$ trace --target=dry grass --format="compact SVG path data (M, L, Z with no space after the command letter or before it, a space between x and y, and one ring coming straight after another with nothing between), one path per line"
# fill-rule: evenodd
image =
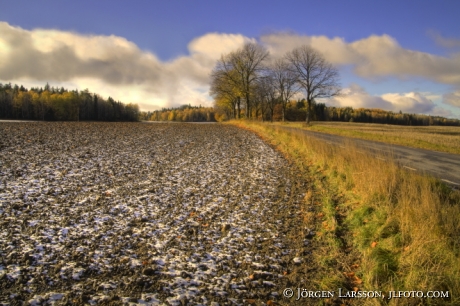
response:
M406 172L390 162L385 162L369 155L361 154L349 143L343 150L299 133L287 132L272 125L245 121L239 121L234 124L254 130L277 147L310 174L312 191L307 192L308 198L307 204L316 203L322 210L314 216L318 225L318 240L325 244L317 252L316 263L322 265L322 274L316 283L324 290L338 290L334 286L341 285L362 290L380 290L384 292L395 290L438 290L449 291L450 299L395 299L386 302L391 305L439 304L460 305L460 194L433 178ZM359 304L378 305L383 301L373 299L354 301ZM451 128L438 128L445 131Z
M450 126L451 127L437 126L404 126L380 124L355 123L343 122L313 122L311 126L305 128L304 123L296 122L290 123L274 123L295 127L303 128L308 130L350 137L401 145L417 148L427 149L451 153L460 154L460 127Z

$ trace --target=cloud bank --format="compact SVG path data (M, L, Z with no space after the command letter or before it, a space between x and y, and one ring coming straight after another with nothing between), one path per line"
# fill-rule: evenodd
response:
M90 35L50 29L38 29L28 30L12 26L5 22L0 23L0 81L35 86L43 86L47 81L52 85L83 89L87 88L104 96L109 95L121 101L138 103L144 111L184 104L201 105L211 105L211 99L208 94L210 73L220 55L239 48L246 42L256 40L240 34L209 33L194 39L188 45L188 54L169 61L162 61L153 53L147 50L142 50L133 42L118 36ZM460 88L460 56L443 57L421 52L404 49L389 35L373 36L352 42L347 42L341 38L331 38L324 36L310 36L287 33L276 33L261 36L259 41L264 44L274 57L282 56L286 52L300 45L308 44L322 52L328 61L339 66L351 66L355 74L367 79L376 80L380 78L393 77L401 79L422 78ZM378 97L367 94L365 90L356 85L348 87L348 96L335 99L330 102L339 105L359 107L372 107L392 110L424 113L436 110L436 105L422 93L391 93ZM451 106L460 107L458 92L444 95L444 102Z
M386 77L396 77L400 79L407 79L413 77L419 77L446 84L460 86L460 56L444 57L422 52L405 49L400 46L395 39L387 35L377 36L373 35L363 39L348 43L343 38L329 38L325 36L307 36L288 33L276 33L260 37L261 41L267 46L272 54L279 56L296 47L307 44L323 53L326 59L335 65L349 65L353 67L354 73L363 78L372 79Z
M238 34L208 34L195 39L188 44L189 55L180 57L168 62L162 62L153 53L140 49L133 43L122 37L115 36L87 35L55 30L37 29L28 31L0 21L0 80L6 81L25 80L28 84L35 80L55 84L73 84L80 88L88 88L99 93L109 93L120 100L158 107L177 105L185 103L197 104L209 102L208 92L209 74L221 53L226 53L241 46L250 39Z
M378 96L372 95L367 92L363 88L356 84L353 84L349 87L343 89L343 95L324 101L330 105L340 107L367 108L376 108L396 112L401 111L405 113L427 114L448 117L458 117L451 111L438 106L430 98L432 97L437 98L439 97L428 93L411 92L405 93L389 93ZM460 94L458 97L458 102L460 102Z
M352 84L351 86L343 90L343 95L330 100L331 104L342 107L350 106L356 108L377 108L394 111L400 111L411 113L429 113L437 106L432 101L422 94L417 92L402 93L389 93L379 96L375 96L371 95L358 85Z

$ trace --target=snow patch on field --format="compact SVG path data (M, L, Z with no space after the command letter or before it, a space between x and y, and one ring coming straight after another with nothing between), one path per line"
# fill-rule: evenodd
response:
M276 216L289 211L298 211L297 203L286 205L287 198L279 198L279 185L290 188L292 183L280 169L288 167L285 160L253 134L231 127L203 125L70 124L51 123L46 125L26 124L22 127L10 125L1 155L0 182L0 212L1 216L0 251L4 263L0 265L0 283L10 290L0 293L1 301L9 303L19 297L11 295L23 291L22 298L32 305L53 304L64 299L94 305L118 297L117 301L130 304L157 305L164 304L181 305L186 301L193 304L208 304L212 301L233 301L239 305L246 299L264 294L273 296L281 274L293 260L295 252L286 246L287 239ZM33 143L23 142L27 138L35 139Z

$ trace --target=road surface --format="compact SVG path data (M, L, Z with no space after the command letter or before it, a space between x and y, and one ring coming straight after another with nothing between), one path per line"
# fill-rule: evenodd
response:
M372 153L382 158L381 156L392 156L395 162L409 171L429 174L438 178L456 188L460 188L460 155L449 153L435 151L384 143L341 136L317 132L309 131L297 128L281 126L276 126L278 128L290 131L300 131L306 135L321 139L332 145L341 146L350 141L358 148Z

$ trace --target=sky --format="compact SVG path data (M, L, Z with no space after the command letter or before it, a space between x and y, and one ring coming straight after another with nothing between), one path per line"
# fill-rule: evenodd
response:
M387 110L436 115L460 119L460 0L433 1L359 1L355 0L339 1L273 1L263 0L204 1L149 1L145 0L125 1L3 1L0 11L0 83L22 84L26 87L50 85L93 92L127 103L137 103L142 110L152 110L186 104L211 106L213 98L209 96L209 76L219 57L239 48L246 42L257 42L265 46L273 58L282 57L286 52L303 45L309 45L321 52L325 58L339 69L343 96L324 100L327 105L378 108Z

